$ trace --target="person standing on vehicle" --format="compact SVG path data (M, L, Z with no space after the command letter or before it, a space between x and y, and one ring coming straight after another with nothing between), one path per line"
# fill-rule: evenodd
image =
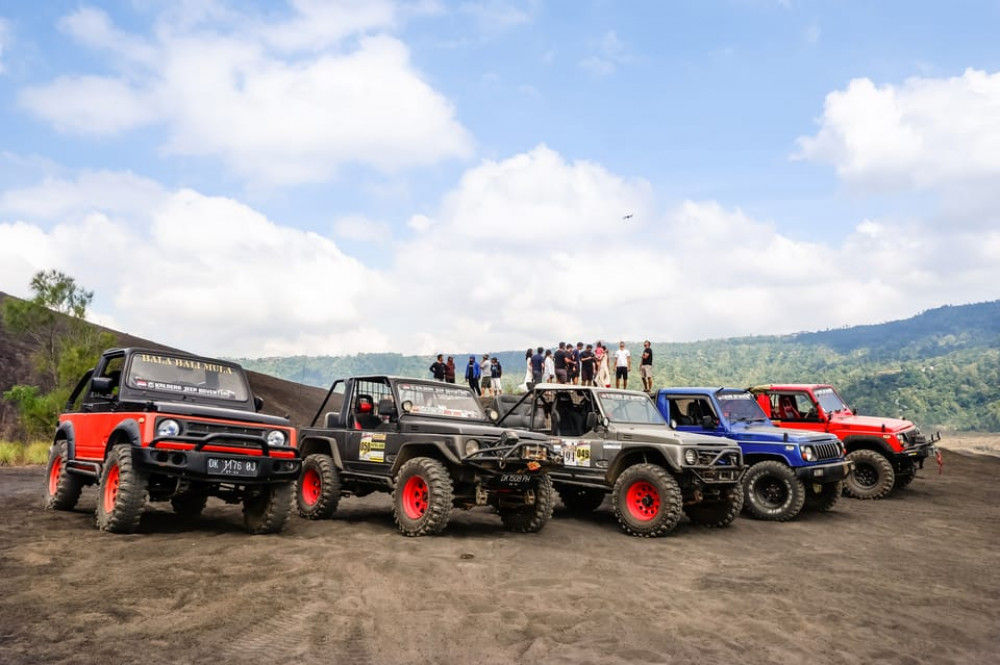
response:
M501 395L503 391L501 378L502 376L502 367L497 357L493 357L491 360L491 384L494 395Z
M544 371L544 347L539 346L536 353L531 358L532 384L542 383Z
M452 384L456 383L456 368L453 356L448 356L446 364L445 381Z
M446 375L447 367L443 361L443 354L438 354L434 363L429 368L430 371L434 380L440 381L444 381Z
M620 340L619 348L615 353L615 364L616 368L615 379L615 387L619 389L619 384L622 383L622 388L627 389L628 375L631 365L631 359L629 350L625 348L625 342Z
M492 385L491 364L489 354L484 354L480 367L481 384L482 392L488 396L492 396Z
M465 377L470 387L477 396L481 396L481 392L479 383L481 374L481 370L480 366L476 361L475 356L470 356L465 375Z
M640 367L640 374L643 384L643 390L646 392L652 392L653 386L653 354L650 341L646 339L641 356Z

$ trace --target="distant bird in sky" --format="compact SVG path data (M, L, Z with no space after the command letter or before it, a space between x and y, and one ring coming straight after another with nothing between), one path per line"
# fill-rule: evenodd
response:
M634 214L630 213L622 217L623 220L627 220L633 217L633 215Z

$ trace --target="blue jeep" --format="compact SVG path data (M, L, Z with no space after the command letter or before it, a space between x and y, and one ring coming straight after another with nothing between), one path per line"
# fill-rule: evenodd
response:
M749 469L743 479L745 497L744 508L756 519L783 521L792 520L805 506L826 512L834 507L842 493L842 482L852 471L853 463L844 459L845 452L841 442L832 434L783 429L773 425L748 390L730 388L692 388L663 388L656 395L657 409L680 431L696 432L734 439L739 443Z

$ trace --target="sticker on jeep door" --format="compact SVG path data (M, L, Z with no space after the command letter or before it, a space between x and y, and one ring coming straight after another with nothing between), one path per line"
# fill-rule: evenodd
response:
M366 462L383 463L385 460L385 434L379 433L364 433L360 441L359 460Z
M591 454L590 443L564 440L562 444L562 453L565 466L591 467Z

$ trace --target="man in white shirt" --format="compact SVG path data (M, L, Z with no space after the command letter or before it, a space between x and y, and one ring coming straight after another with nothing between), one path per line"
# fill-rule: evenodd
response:
M619 348L615 353L616 366L615 387L627 389L628 376L631 366L631 358L629 350L625 349L625 341L620 341Z

